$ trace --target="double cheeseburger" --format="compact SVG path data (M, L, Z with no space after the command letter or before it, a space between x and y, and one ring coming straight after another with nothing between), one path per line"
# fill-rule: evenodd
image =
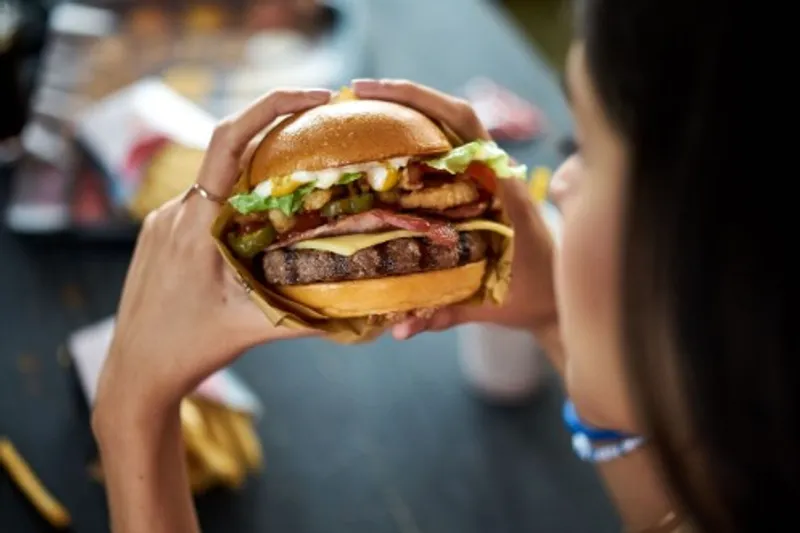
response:
M350 100L317 107L285 119L267 133L254 152L248 169L249 191L228 199L236 212L224 236L232 252L251 269L254 276L272 290L329 318L380 317L415 314L466 300L482 288L489 261L496 260L503 242L513 237L512 229L502 222L497 193L497 178L523 178L526 168L513 164L507 154L490 141L478 141L454 147L438 124L416 110L398 104L370 100Z

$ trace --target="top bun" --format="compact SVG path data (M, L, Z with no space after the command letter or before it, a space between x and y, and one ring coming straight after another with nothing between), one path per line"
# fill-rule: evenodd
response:
M314 171L373 161L379 161L397 157L431 155L450 151L452 146L442 129L428 117L413 109L396 103L374 100L349 100L316 107L284 119L266 134L254 152L250 165L250 185L254 186L261 182L274 177L290 174L297 170Z

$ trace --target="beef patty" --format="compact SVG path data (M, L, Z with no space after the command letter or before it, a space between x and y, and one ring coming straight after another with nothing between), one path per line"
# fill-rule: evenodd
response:
M263 262L266 282L275 285L291 285L375 278L453 268L484 259L487 251L487 238L482 232L461 232L457 246L446 246L434 244L424 238L407 238L395 240L362 250L350 256L343 256L329 252L286 248L266 252Z

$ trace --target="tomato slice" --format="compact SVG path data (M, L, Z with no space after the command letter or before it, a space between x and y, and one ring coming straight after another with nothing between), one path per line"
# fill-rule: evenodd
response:
M473 161L467 168L465 173L478 183L478 185L490 192L491 194L495 194L497 190L497 177L491 168L483 162Z

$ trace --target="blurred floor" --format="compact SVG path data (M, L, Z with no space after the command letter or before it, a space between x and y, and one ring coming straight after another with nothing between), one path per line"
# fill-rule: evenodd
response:
M539 47L553 67L558 71L562 70L571 35L571 19L570 0L500 0L516 18L528 35Z

